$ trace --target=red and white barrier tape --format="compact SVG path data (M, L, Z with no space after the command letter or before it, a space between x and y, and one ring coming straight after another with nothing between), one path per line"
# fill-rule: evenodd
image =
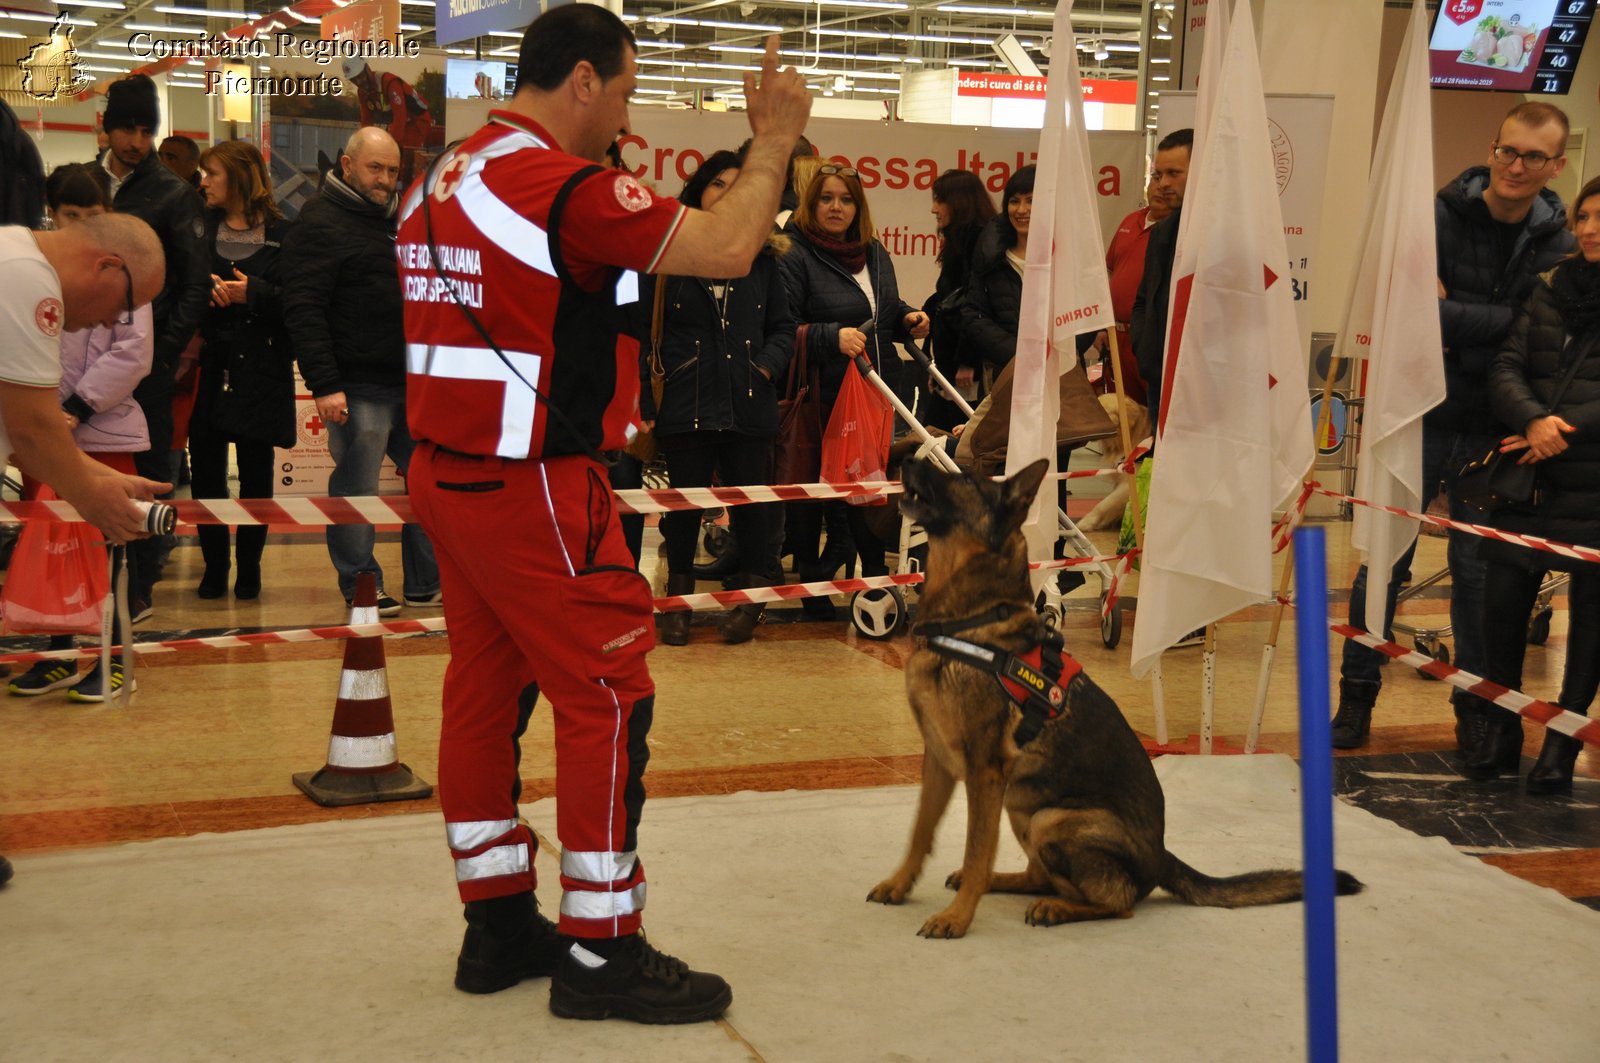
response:
M1564 557L1600 563L1600 551L1594 548L1562 543L1534 536L1518 534L1488 527L1461 522L1451 519L1378 504L1327 489L1319 483L1311 481L1316 493L1339 500L1478 536L1521 545L1537 550L1554 553Z
M358 625L345 625L249 633L245 634L131 643L132 652L143 655L205 648L216 649L232 649L265 645L298 644L397 634L411 634L446 630L443 617L423 620L401 620ZM41 660L76 660L100 657L98 646L55 651L21 652L0 655L0 663L30 663Z
M267 525L316 527L363 524L402 524L416 521L407 495L384 496L296 497L277 499L192 499L171 501L182 524ZM668 489L632 489L615 492L620 512L631 514L646 514L760 503L889 497L903 490L898 481L867 481L850 483ZM36 521L80 522L81 518L68 502L0 502L0 524ZM1126 467L1057 473L1054 479L1070 479L1121 474L1130 470Z
M360 625L344 625L250 633L246 634L132 643L134 653L147 654L196 649L232 649L263 645L298 644L363 637L447 631L443 617L423 620L399 620ZM665 597L653 600L656 611L665 612L731 607L744 604L767 603L921 583L925 577L920 573L891 575ZM75 660L96 658L101 654L98 646L63 650L0 654L0 663L31 663L41 660ZM1043 570L1085 566L1119 560L1114 556L1073 558L1037 563L1030 567Z
M1457 688L1574 738L1593 745L1600 745L1600 721L1575 713L1489 681L1423 654L1374 636L1364 630L1343 623L1330 623L1330 630Z

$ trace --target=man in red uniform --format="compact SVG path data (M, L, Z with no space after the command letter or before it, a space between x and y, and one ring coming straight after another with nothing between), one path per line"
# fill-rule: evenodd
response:
M435 165L403 201L397 247L406 308L409 425L418 445L407 481L416 515L435 543L452 645L444 686L439 777L447 834L468 925L455 983L469 992L495 992L525 978L552 975L550 1009L560 1016L670 1023L713 1019L732 1001L727 983L653 950L639 932L646 885L636 843L654 690L644 657L654 643L650 588L628 555L599 452L622 448L637 429L638 343L621 329L641 271L720 277L744 275L771 227L792 146L810 110L802 78L776 67L776 38L767 46L760 81L745 79L753 141L737 183L709 211L693 211L646 189L630 174L597 166L615 136L629 129L627 104L636 84L635 44L625 24L600 6L577 4L554 8L530 25L522 42L516 90L507 107ZM534 834L517 819L519 693L532 683L550 699L555 718L562 897L558 929L538 914L534 896Z

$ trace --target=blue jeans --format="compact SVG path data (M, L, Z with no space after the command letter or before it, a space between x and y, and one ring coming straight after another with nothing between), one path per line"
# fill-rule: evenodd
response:
M1481 537L1453 531L1448 532L1447 563L1451 579L1450 618L1454 636L1453 665L1483 676L1484 656L1483 613L1486 564L1480 557ZM1425 427L1423 441L1423 512L1442 487L1447 495L1451 519L1478 524L1482 514L1457 502L1454 490L1455 477L1465 463L1480 456L1501 437L1431 430ZM1352 640L1344 642L1340 679L1381 684L1380 654ZM1393 568L1387 590L1385 637L1392 640L1391 626L1402 581L1408 575L1416 544L1415 539ZM1355 577L1350 594L1349 624L1365 630L1367 567L1363 564Z
M387 454L404 476L415 446L407 427L404 388L354 385L345 389L350 416L346 424L328 424L329 447L336 466L329 479L329 494L334 497L367 496L377 492L382 460ZM328 552L338 574L339 588L347 600L353 597L358 572L375 571L380 590L385 586L382 571L374 556L375 528L370 524L330 525L326 533ZM440 579L432 545L418 524L404 524L401 535L404 598L427 598L439 592Z

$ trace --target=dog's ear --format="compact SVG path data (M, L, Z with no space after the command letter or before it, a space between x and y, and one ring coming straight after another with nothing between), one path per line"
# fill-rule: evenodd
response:
M1007 479L1003 485L1002 505L1005 511L1008 524L1013 527L1020 525L1029 510L1049 467L1049 459L1041 458Z

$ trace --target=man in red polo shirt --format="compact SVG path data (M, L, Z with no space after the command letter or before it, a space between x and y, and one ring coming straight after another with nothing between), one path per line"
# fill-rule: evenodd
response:
M1152 172L1145 197L1148 205L1132 212L1121 221L1108 247L1106 259L1121 362L1124 392L1131 401L1143 404L1148 397L1133 351L1130 332L1133 303L1143 276L1146 252L1151 228L1171 213L1176 200L1164 187L1157 174ZM1098 382L1097 391L1114 394L1114 385L1108 369Z
M407 480L415 513L436 547L452 650L444 684L439 779L448 839L468 925L455 983L468 992L492 993L526 978L552 975L550 1009L563 1017L681 1023L714 1019L732 1000L728 984L653 949L640 932L646 885L636 842L655 691L644 658L654 644L651 595L624 542L601 453L623 448L638 429L638 344L624 326L638 299L638 271L720 277L743 276L769 232L795 141L811 107L800 76L777 69L775 37L745 89L753 138L738 180L709 211L690 210L645 188L629 173L600 166L607 147L629 127L627 104L636 84L635 39L619 18L597 5L555 7L530 25L522 42L515 95L484 127L441 158L403 201L396 248L406 306L408 422L418 445ZM535 838L517 814L519 739L528 721L517 696L532 683L546 695L554 711L562 897L558 927L539 915L533 894Z

